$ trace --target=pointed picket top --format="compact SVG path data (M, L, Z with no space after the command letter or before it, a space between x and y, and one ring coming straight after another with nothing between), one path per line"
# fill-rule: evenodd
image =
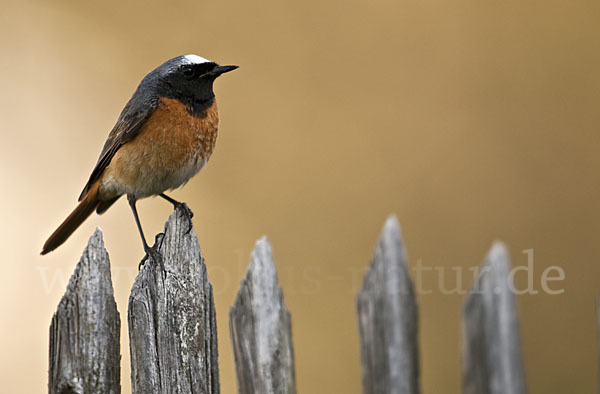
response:
M266 237L262 237L256 244L251 256L251 262L230 312L230 330L233 346L240 394L260 393L271 394L287 393L291 394L296 393L293 350L291 331L291 317L283 301L283 295L278 283L277 274L269 242Z
M368 394L419 394L418 316L418 310L412 283L410 277L399 223L395 215L390 215L384 226L372 261L364 279L362 288L357 297L357 305L360 331L363 378L363 393Z
M162 261L158 263L148 259L136 278L132 288L129 300L128 316L130 344L132 393L183 394L193 393L216 394L220 393L217 351L217 328L212 286L208 279L206 265L195 232L190 227L189 212L184 208L177 208L170 216L165 225L164 236L157 237L158 251Z
M526 390L522 358L521 353L518 314L509 274L510 270L510 258L506 246L497 240L492 246L482 264L481 268L465 303L463 320L463 390L465 394L524 394Z
M102 232L98 227L91 237L71 277L65 293L60 302L51 322L50 331L49 372L49 393L75 392L79 393L98 392L113 394L120 394L120 320L114 297L111 278L109 257L103 243Z

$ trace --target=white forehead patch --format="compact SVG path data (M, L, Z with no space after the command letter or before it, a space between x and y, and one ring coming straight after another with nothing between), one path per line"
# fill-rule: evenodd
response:
M200 64L210 62L210 61L200 56L193 54L187 54L189 55L185 55L184 58L193 64Z

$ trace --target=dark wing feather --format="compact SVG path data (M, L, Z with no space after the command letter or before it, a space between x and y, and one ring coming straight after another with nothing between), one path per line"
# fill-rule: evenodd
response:
M80 196L79 201L83 198L95 181L99 179L103 172L109 164L117 151L124 144L130 141L137 136L141 128L145 122L155 110L158 104L158 98L155 96L149 96L142 93L140 88L138 88L121 113L115 125L111 131L104 145L97 163L91 174L89 179Z

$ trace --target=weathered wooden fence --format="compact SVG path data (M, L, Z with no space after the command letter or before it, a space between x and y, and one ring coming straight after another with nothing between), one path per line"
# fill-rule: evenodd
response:
M159 240L163 265L148 260L137 276L130 295L128 313L131 362L132 393L219 394L219 374L217 360L217 328L212 289L195 232L187 232L187 221L175 210L166 224L164 235ZM113 295L108 254L104 248L101 231L97 230L90 240L62 298L50 325L49 393L120 393L119 315ZM364 394L419 394L418 309L398 223L393 215L386 222L357 300ZM230 313L230 332L233 345L239 392L243 394L296 393L290 311L285 306L268 240L263 238L256 243L247 272ZM465 303L463 319L463 392L469 394L521 394L526 392L520 346L518 316L514 297L508 286L509 256L503 244L495 243L482 264L482 268Z

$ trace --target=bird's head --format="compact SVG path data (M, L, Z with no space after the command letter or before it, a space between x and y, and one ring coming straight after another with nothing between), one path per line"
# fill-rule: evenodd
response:
M213 85L216 78L223 74L238 68L238 66L232 65L220 65L197 55L190 54L176 57L167 61L147 75L145 79L154 86L159 96L173 98L177 99L193 107L198 103L209 101L214 98Z
M239 66L229 65L221 66L216 63L206 59L197 55L190 54L177 57L166 62L157 69L161 70L160 75L162 82L175 89L197 88L212 84L216 78L225 73L234 70Z

